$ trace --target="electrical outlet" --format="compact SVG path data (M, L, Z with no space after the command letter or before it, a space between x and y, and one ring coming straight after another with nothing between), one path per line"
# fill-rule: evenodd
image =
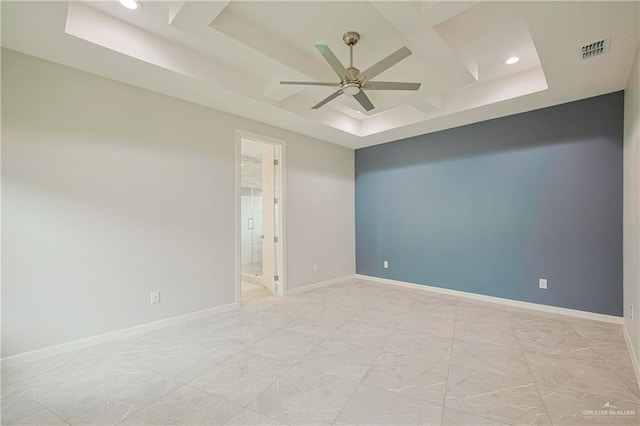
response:
M547 279L539 279L539 288L542 289L547 289Z
M388 269L389 267L389 262L386 260L384 260L383 263L383 268Z
M150 293L150 302L151 304L155 304L160 302L160 293L159 291L155 291Z
M319 268L318 264L314 264L313 267L313 272L318 272Z
M630 305L630 319L633 320L634 318L634 306L632 305Z

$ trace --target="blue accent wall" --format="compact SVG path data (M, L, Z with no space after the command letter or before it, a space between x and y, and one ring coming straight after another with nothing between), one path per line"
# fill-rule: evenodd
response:
M622 217L623 91L610 94L356 150L356 271L361 274L506 298L618 316L622 316ZM538 278L548 278L548 290L538 289ZM390 269L383 269L383 260L389 260Z

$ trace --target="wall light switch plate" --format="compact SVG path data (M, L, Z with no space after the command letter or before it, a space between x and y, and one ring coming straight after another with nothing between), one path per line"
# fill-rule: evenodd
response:
M547 279L539 279L539 288L542 289L547 289Z

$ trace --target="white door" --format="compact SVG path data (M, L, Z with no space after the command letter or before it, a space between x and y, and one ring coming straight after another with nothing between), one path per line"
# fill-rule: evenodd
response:
M276 259L276 230L275 226L276 222L276 211L275 164L275 147L268 150L263 155L262 164L263 204L263 284L272 294L278 294L277 284L275 280L277 275Z

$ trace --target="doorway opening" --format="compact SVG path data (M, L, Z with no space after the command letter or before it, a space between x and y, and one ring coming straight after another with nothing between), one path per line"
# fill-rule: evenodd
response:
M237 162L238 168L237 203L237 238L239 250L237 257L236 299L238 303L249 303L283 295L285 286L283 248L284 201L282 188L284 187L284 142L262 136L239 131L237 135Z

